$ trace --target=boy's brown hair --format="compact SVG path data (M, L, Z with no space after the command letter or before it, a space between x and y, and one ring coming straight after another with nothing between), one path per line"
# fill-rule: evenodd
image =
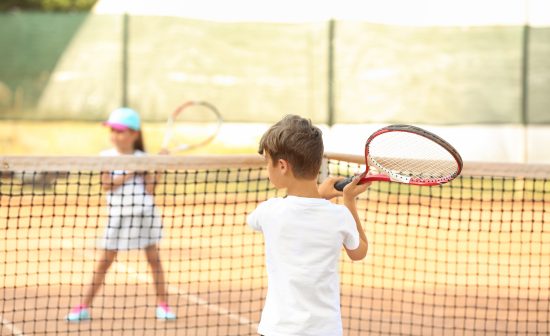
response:
M259 144L259 153L263 155L265 150L271 158L272 164L275 164L280 158L288 161L295 177L301 179L312 179L317 177L322 163L324 148L321 130L312 124L310 120L296 115L287 115L281 120L269 128L262 137Z

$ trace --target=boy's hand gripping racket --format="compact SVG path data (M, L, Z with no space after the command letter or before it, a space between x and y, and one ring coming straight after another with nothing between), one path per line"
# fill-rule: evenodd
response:
M377 131L368 138L365 147L366 169L361 175L360 184L372 181L388 181L425 186L439 185L451 181L459 175L463 165L462 158L455 148L438 136L421 128L409 125L390 125ZM342 191L346 185L352 181L354 177L350 177L335 184L335 189Z
M221 115L217 109L210 103L203 101L188 101L179 106L168 118L162 146L162 150L172 153L185 151L204 146L211 142L218 134L223 122ZM190 131L189 124L200 124L200 134L189 134ZM188 140L193 137L193 141Z

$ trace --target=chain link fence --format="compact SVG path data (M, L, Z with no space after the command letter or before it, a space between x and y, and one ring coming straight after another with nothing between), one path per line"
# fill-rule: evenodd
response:
M139 110L146 120L159 121L183 101L193 99L207 100L219 108L228 122L272 122L289 113L302 114L319 123L377 123L394 122L450 125L463 124L550 124L550 27L508 26L424 27L402 26L342 20L304 23L261 23L219 22L172 17L78 13L0 13L0 119L58 120L102 120L115 106L128 105Z

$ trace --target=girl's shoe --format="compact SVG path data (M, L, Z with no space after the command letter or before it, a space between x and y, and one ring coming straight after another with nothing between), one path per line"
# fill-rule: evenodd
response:
M79 322L85 320L89 320L90 318L89 310L85 306L81 305L78 306L73 308L67 316L65 317L67 321L72 322Z
M156 318L162 320L175 320L176 316L167 305L162 305L162 304L157 306L156 311Z

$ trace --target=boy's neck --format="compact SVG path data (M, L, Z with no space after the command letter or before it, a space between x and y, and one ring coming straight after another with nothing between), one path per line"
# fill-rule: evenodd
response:
M287 195L292 196L311 198L322 198L318 191L317 180L311 180L293 179L292 183L287 186Z

